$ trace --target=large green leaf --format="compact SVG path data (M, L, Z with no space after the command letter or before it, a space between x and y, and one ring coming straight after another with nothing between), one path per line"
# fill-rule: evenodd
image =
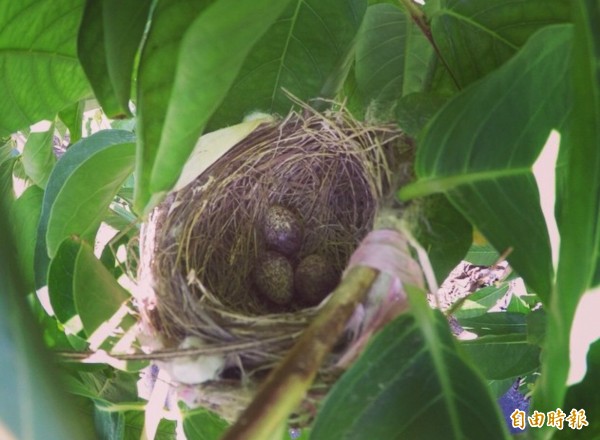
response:
M73 293L73 282L75 263L82 244L81 240L69 238L63 241L54 257L51 261L48 271L48 289L50 302L54 311L55 315L60 322L66 323L77 314Z
M556 285L548 313L548 325L544 348L544 360L541 379L534 396L535 407L543 411L555 408L562 403L569 366L564 360L569 357L569 336L575 310L582 295L592 283L597 262L600 239L598 223L600 176L600 4L594 0L577 1L573 64L573 76L574 108L570 126L565 135L566 161L565 176L561 190L559 221L561 243Z
M584 409L588 425L580 430L573 429L568 426L567 422L565 427L562 431L556 432L553 438L558 440L569 439L578 439L582 440L596 438L600 438L600 393L596 392L600 387L600 340L598 340L590 345L587 357L587 371L584 380L568 388L563 407L569 415L571 409L580 410Z
M492 312L473 317L458 318L459 324L465 329L481 336L488 335L513 335L518 334L523 335L527 335L527 316L521 313L501 312Z
M366 0L292 0L285 11L272 25L249 54L223 103L211 121L210 128L215 129L240 122L245 115L256 110L268 113L286 114L293 105L284 89L303 101L318 97L331 98L337 92L346 76L353 52L354 42L366 9Z
M36 186L30 186L12 205L10 215L10 223L14 236L14 240L17 245L16 252L22 270L24 287L25 285L29 292L34 290L34 261L36 233L41 212L43 196L43 190Z
M357 43L355 67L356 83L364 105L372 104L377 112L385 111L386 107L391 106L404 95L423 91L427 85L428 76L434 54L432 46L420 30L403 10L391 4L379 4L368 7Z
M54 119L56 113L69 104L80 99L88 93L88 85L76 56L76 38L83 7L83 0L21 0L0 2L0 81L0 136L12 133L42 119Z
M73 144L80 140L82 136L83 115L85 108L85 100L80 100L65 108L57 114L58 116L68 129L70 137L70 144Z
M42 213L39 224L36 244L35 267L36 288L45 285L50 258L54 257L63 240L73 235L78 236L89 242L93 241L96 231L110 204L122 183L133 170L135 150L135 136L130 132L119 130L110 130L96 133L72 146L56 165L51 175L45 192Z
M40 228L44 231L49 256L54 256L59 246L65 238L75 235L88 239L92 238L114 196L124 181L133 172L135 148L135 136L130 132L119 130L101 131L81 141L70 149L57 164L50 178L44 199L44 206Z
M533 173L532 168L552 129L561 128L570 110L568 79L568 61L570 57L572 29L570 25L558 25L543 29L528 41L519 54L485 79L475 84L451 100L434 119L426 131L418 150L415 168L419 178L418 182L402 189L400 195L406 198L442 192L500 252L512 249L508 259L512 266L545 302L549 299L553 274L550 244L544 216L540 205L538 188Z
M77 411L57 380L60 374L42 342L39 329L25 295L27 288L20 271L19 262L15 257L15 247L7 214L9 210L11 188L6 180L0 181L0 271L0 363L2 370L0 377L0 437L10 439L95 439L95 434L83 418L73 416Z
M140 212L146 211L175 184L180 172L207 122L225 97L239 72L246 57L254 45L280 15L289 2L278 0L217 0L207 7L204 3L191 9L189 3L178 5L171 1L160 2L152 18L152 26L145 45L139 67L138 84L138 130L139 136L136 176L136 209Z
M120 118L130 116L129 103L134 62L146 25L151 4L151 0L98 0L96 1L87 1L78 37L78 55L96 96L107 116L111 118Z
M430 17L432 34L437 48L453 78L459 87L463 87L491 72L515 54L531 35L544 26L567 22L570 15L571 2L567 0L448 0Z
M423 292L408 287L412 313L401 316L388 325L374 338L361 357L337 382L324 403L311 434L311 439L399 439L403 438L428 439L506 439L505 429L494 401L484 381L459 354L445 318L440 312L431 310L427 303Z
M218 440L226 430L228 426L227 422L219 417L218 415L204 409L197 409L189 411L185 411L183 415L183 429L188 439L209 440Z
M29 136L23 150L22 161L25 173L33 182L41 188L44 189L54 166L56 162L56 158L53 151L53 147L54 125L51 125L50 130L43 132L32 132Z
M465 341L461 343L463 349L482 373L486 379L499 380L523 376L539 367L540 361L540 347L528 343L526 333L486 335L473 340Z
M143 45L138 68L137 83L137 108L138 148L136 161L137 199L136 206L140 212L148 202L152 194L148 186L156 159L177 69L177 62L181 49L181 40L191 24L214 0L197 1L161 0L156 2L151 18L151 26Z
M443 195L436 194L424 199L421 203L415 204L408 208L403 217L407 220L415 237L427 252L437 281L440 285L466 254L472 241L472 228L469 223Z
M92 248L88 245L82 243L75 262L73 278L73 292L75 305L86 333L89 337L105 322L111 319L124 303L130 298L130 294L122 287L118 283L109 271L95 256Z

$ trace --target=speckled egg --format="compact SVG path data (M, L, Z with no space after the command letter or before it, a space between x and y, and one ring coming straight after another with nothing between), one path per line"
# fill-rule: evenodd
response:
M296 293L301 301L309 305L317 305L330 293L335 289L340 279L340 275L331 264L326 257L318 254L311 254L301 260L295 271L294 280L294 285Z
M288 256L295 254L301 248L304 236L304 229L302 221L296 214L289 209L280 205L272 205L267 211L263 220L262 227L265 243L268 249L278 252Z
M261 295L274 303L281 305L287 304L292 300L294 289L294 273L290 262L285 256L277 252L269 251L259 261L254 271L254 281L257 288Z

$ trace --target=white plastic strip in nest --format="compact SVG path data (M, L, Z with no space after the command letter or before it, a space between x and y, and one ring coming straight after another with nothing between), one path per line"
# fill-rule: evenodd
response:
M261 124L271 122L275 119L267 114L258 114L257 117L252 117L242 123L225 128L203 135L198 141L186 163L178 180L172 191L178 191L192 182L234 146L245 138Z

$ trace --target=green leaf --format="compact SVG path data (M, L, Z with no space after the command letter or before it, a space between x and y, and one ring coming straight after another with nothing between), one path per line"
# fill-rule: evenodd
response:
M337 93L346 77L351 64L355 40L366 9L366 0L293 0L285 2L288 6L257 43L249 53L227 96L209 124L211 130L241 122L243 117L256 110L272 114L286 115L293 105L284 89L305 102L315 98L331 98Z
M459 323L463 328L481 336L488 335L527 334L526 316L520 313L502 312L493 312L476 317L462 318L458 318Z
M77 314L74 298L73 289L73 280L76 260L82 244L81 240L68 238L62 242L55 256L51 261L48 273L48 289L50 302L54 311L55 315L60 322L66 323Z
M181 51L181 42L190 25L213 1L182 2L177 0L161 0L156 2L151 18L151 25L141 52L137 80L137 113L138 141L136 165L137 195L136 209L141 212L153 194L148 187L158 151L175 77L178 67L178 58Z
M468 296L462 303L459 308L451 313L460 320L463 319L477 317L483 315L491 308L496 305L501 298L505 296L509 288L508 283L501 286L491 286L485 287Z
M507 307L506 306L506 311L509 312L521 314L527 314L531 311L527 303L517 295L512 295L509 303Z
M479 245L474 243L465 257L465 260L472 264L476 265L485 266L490 266L496 263L500 256L498 252L494 249L494 247L488 244Z
M138 128L139 138L136 177L137 181L135 209L139 212L145 212L172 187L207 122L227 94L251 49L277 18L288 4L289 0L218 0L203 9L189 11L190 5L173 7L171 2L160 2L152 18L152 26L142 53L138 77Z
M47 186L37 235L35 259L35 274L36 288L46 285L49 262L64 239L74 235L91 242L94 238L97 229L120 185L132 171L134 159L135 138L132 133L118 130L102 131L82 140L68 150L54 168Z
M144 428L146 413L143 411L127 411L124 413L125 417L125 430L123 440L137 440L141 439ZM153 440L174 440L177 438L176 433L176 428L177 422L173 420L169 420L162 418L159 423ZM187 437L191 439L196 437Z
M88 85L76 56L76 35L82 12L83 0L23 0L17 2L9 1L0 3L0 75L2 79L0 86L0 137L12 133L42 119L53 120L57 112L73 102L79 100L88 93Z
M86 1L78 38L78 57L94 92L96 98L107 116L111 118L125 117L129 116L128 107L123 108L115 93L111 79L108 73L104 24L103 17L104 1L100 0Z
M125 428L125 417L123 412L108 412L96 409L94 410L94 419L97 432L102 439L111 440L120 440L124 438Z
M69 143L73 144L80 140L82 136L83 113L85 109L85 100L81 100L65 108L58 113L58 116L68 129L70 136Z
M357 86L365 107L373 103L378 112L385 113L387 107L391 107L403 96L410 93L420 92L425 89L428 72L434 52L429 42L405 11L392 4L380 4L371 6L367 10L357 43L355 67Z
M534 344L542 346L545 336L546 332L547 316L546 312L542 308L534 311L527 315L527 335L529 344Z
M151 0L98 0L96 1L87 1L78 37L78 55L96 96L108 118L121 118L131 116L129 109L129 102L134 62L146 24L151 4Z
M570 109L568 97L568 60L570 56L572 29L569 25L559 25L543 29L531 38L519 54L489 76L458 95L445 106L428 127L418 151L415 168L420 181L401 190L400 197L409 198L439 192L444 193L466 218L484 234L495 248L503 251L513 249L507 260L545 302L549 299L553 274L550 245L544 216L541 209L537 185L532 171L532 167L547 139L551 130L562 126Z
M0 297L0 363L2 370L0 377L0 425L3 438L28 439L96 439L95 433L88 429L82 417L73 417L77 412L77 408L64 392L57 378L61 375L43 344L40 330L25 297L25 285L15 253L16 245L13 241L7 214L9 210L10 197L5 182L0 182L0 273L0 283L2 290Z
M347 439L398 439L402 438L445 439L503 439L507 437L499 412L487 386L479 375L459 354L445 318L441 313L430 309L423 292L407 287L412 313L400 316L376 335L359 359L336 383L325 401L311 433L311 439L315 440L340 438Z
M55 164L56 160L53 150L54 124L47 132L34 132L30 134L24 147L22 157L22 161L25 172L30 179L40 188L44 189Z
M139 375L120 371L116 371L109 367L103 366L101 370L90 372L79 370L77 374L71 375L65 377L65 386L70 393L91 399L95 402L98 407L105 411L117 410L117 404L128 403L132 406L136 406L143 407L144 403L137 398L137 388L136 384L139 379Z
M44 192L38 186L32 186L25 191L12 205L10 213L10 223L15 242L17 245L16 252L23 276L23 283L27 291L34 291L34 259L37 227L41 212Z
M412 93L402 97L397 103L395 114L398 125L405 133L414 138L418 138L423 129L427 124L442 107L447 101L447 97L434 93Z
M40 231L45 239L49 256L53 257L64 239L74 235L79 236L86 240L91 241L108 207L121 185L133 170L135 150L135 136L129 132L118 130L108 130L99 132L79 142L70 148L56 165L48 183L40 225Z
M477 0L448 0L430 17L432 35L438 50L457 85L462 88L491 72L513 56L529 37L541 28L549 25L569 22L571 2L566 0L489 0L484 2Z
M103 323L111 319L126 301L130 299L129 293L122 287L118 283L112 275L95 256L91 247L82 243L75 263L73 279L73 292L75 305L82 322L84 330L88 336L92 335Z
M218 440L226 430L228 426L227 422L214 413L204 409L195 409L197 410L185 411L183 414L183 428L185 434L188 439L209 440Z
M560 193L560 209L558 219L561 241L556 285L548 312L548 323L542 372L539 384L534 395L534 407L542 411L554 409L562 403L569 366L564 360L569 358L569 337L575 311L581 297L592 282L598 260L600 241L598 222L600 174L600 5L595 0L575 2L575 31L573 45L572 82L574 107L570 126L565 134L566 164L564 181Z
M584 379L580 382L568 388L564 403L565 412L569 415L571 409L579 410L584 409L588 425L579 430L569 428L567 422L565 428L561 431L556 432L552 438L557 440L578 439L582 440L596 438L600 438L600 394L594 391L600 389L600 340L598 340L590 345L587 357L587 371Z
M526 334L486 335L473 340L463 341L461 345L463 349L487 379L498 380L524 375L534 370L539 367L540 359L540 347L528 343Z
M413 204L407 211L404 216L410 226L415 237L427 252L434 271L437 282L441 284L462 259L468 250L472 240L472 227L457 210L448 201L443 195L433 195L417 204Z

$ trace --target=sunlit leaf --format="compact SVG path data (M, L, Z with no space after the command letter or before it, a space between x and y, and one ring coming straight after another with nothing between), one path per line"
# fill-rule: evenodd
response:
M0 242L0 283L2 290L0 297L0 364L2 368L0 379L0 428L3 438L28 439L46 438L67 439L95 439L95 434L81 417L72 417L78 410L66 395L57 378L60 374L42 342L40 331L25 296L26 291L18 261L15 257L15 244L12 239L11 228L7 216L8 211L5 197L8 193L6 182L0 182Z
M183 428L187 438L191 438L201 440L218 440L228 427L227 422L222 419L216 414L204 409L199 409L195 410L184 412L183 424Z
M294 0L285 2L288 6L249 53L227 96L210 123L211 130L238 123L249 113L257 110L271 114L286 115L293 105L284 90L305 102L313 98L332 98L341 87L349 68L353 53L354 43L366 9L366 0Z
M54 135L54 125L52 125L48 131L37 133L31 133L28 138L23 149L23 155L21 160L27 176L40 188L44 189L56 162L56 157L52 151Z
M459 308L453 312L453 316L459 319L459 323L463 319L478 317L486 314L488 310L497 304L499 300L505 296L509 288L508 283L501 286L489 286L478 290L474 293L470 295L461 303Z
M254 45L280 15L289 1L273 0L218 0L208 5L200 4L190 10L191 3L177 5L167 1L160 2L152 18L152 27L144 47L139 67L138 84L138 130L140 134L138 146L136 201L137 212L145 212L174 185L185 162L209 119L225 97L239 72L246 57Z
M365 106L372 104L377 112L385 111L386 107L393 106L398 99L404 95L424 91L433 55L433 47L405 11L397 6L389 4L379 4L368 7L357 43L355 69L358 89Z
M78 55L96 96L107 116L111 118L120 118L130 116L129 102L135 57L138 50L148 17L151 1L147 0L97 0L99 1L87 1L78 38Z
M76 38L84 2L80 0L23 0L0 2L0 78L0 136L7 135L42 119L53 119L60 110L88 94L88 84L76 56Z
M562 126L569 113L568 63L571 47L571 25L558 25L543 29L528 41L522 51L499 69L451 100L430 124L419 147L415 167L420 181L401 190L401 196L408 197L421 196L437 192L443 192L469 221L501 252L510 251L508 259L512 266L544 301L549 299L553 277L550 244L532 167L546 141L551 130Z
M568 388L564 405L565 411L569 416L572 409L585 411L587 426L582 426L580 430L574 429L568 426L568 422L563 430L555 433L553 438L558 440L569 439L578 439L582 440L596 438L600 438L600 394L594 391L600 389L600 340L598 340L590 345L587 357L587 371L585 376L582 381Z
M498 252L489 244L473 244L465 257L465 260L472 264L477 265L486 266L490 266L497 262L500 256Z
M581 297L594 280L600 242L600 231L598 227L598 214L600 203L598 192L600 188L600 63L600 4L593 0L577 1L574 10L576 23L573 43L572 80L567 84L573 87L573 112L570 128L565 132L564 147L567 151L564 180L560 189L560 211L558 215L561 242L556 284L548 312L548 324L544 350L544 363L539 384L534 395L534 406L541 411L554 409L562 404L570 364L564 360L569 358L569 337L575 311Z
M538 368L540 363L540 347L528 343L526 333L519 334L506 334L502 335L494 334L485 335L473 340L463 341L461 344L463 349L487 379L500 380L524 375Z
M112 318L125 302L130 298L130 294L120 286L113 276L95 256L92 249L87 244L82 244L75 263L73 279L73 293L76 309L81 319L84 329L88 336L92 335L102 324Z
M526 315L520 313L502 312L492 312L475 317L459 318L458 320L463 328L481 336L488 335L505 335L518 334L525 335L527 331Z
M31 186L13 203L10 214L10 223L15 242L17 244L16 251L17 256L22 269L23 277L23 281L28 291L34 291L34 258L37 227L41 212L43 196L43 190L36 186Z
M459 86L463 87L484 76L502 64L515 54L531 35L544 26L567 22L570 16L571 2L567 0L488 0L484 2L477 0L448 0L430 17L432 34L438 49L454 79Z
M69 149L57 164L52 173L46 190L40 228L51 257L55 255L59 246L65 238L76 235L88 240L93 237L114 196L123 182L133 172L135 149L135 136L129 132L117 130L100 131L94 135L84 139Z
M311 434L311 438L316 440L337 438L352 439L376 438L381 439L419 438L428 439L460 439L471 438L506 439L505 429L494 401L484 381L459 355L445 317L439 312L430 309L422 292L408 288L412 313L401 316L388 325L374 338L361 357L337 382L324 403Z
M85 100L81 100L65 108L58 113L58 117L65 125L68 128L70 137L70 144L73 144L80 140L82 136L83 113L85 108Z
M73 280L75 264L78 254L82 244L81 240L68 238L61 244L55 256L50 263L48 275L48 291L51 304L56 316L61 323L66 323L77 314L73 293Z

